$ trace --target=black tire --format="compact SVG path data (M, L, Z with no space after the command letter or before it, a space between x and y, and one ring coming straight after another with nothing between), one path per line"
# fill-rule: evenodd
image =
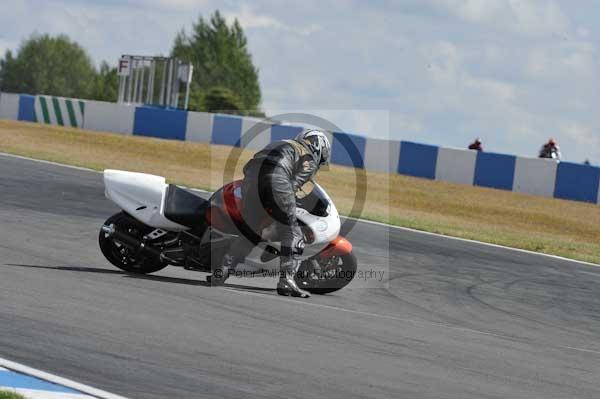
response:
M102 253L109 262L120 269L132 274L147 274L155 272L165 268L168 264L163 263L155 257L137 253L138 252L119 242L111 237L101 230L99 236L99 245ZM122 232L127 232L135 238L139 240L146 234L154 230L150 227L145 225L124 212L120 212L112 216L104 222L105 225L114 225L116 229Z
M337 265L330 264L327 268L322 270L322 276L318 278L312 271L314 267L312 262L318 259L318 255L302 263L298 273L295 277L296 282L300 288L314 294L326 294L337 291L349 284L355 276L357 268L357 260L353 252L349 254L331 258L326 261L330 262L337 258Z

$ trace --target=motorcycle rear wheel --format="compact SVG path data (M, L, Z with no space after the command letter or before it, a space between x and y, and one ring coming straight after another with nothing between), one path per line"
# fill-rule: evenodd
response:
M320 260L317 256L303 262L298 272L295 277L296 282L299 287L313 294L326 294L337 291L349 284L355 276L357 268L357 259L353 253L340 256L335 256L324 261ZM313 271L314 267L312 262L317 261L322 269L320 275L316 275Z
M120 269L132 274L149 274L160 270L164 268L168 265L155 258L146 254L141 254L137 251L120 242L101 230L99 236L99 244L101 252L109 262ZM122 232L126 232L136 239L141 240L144 235L154 230L138 221L123 211L112 216L104 222L105 225L113 225L118 230Z

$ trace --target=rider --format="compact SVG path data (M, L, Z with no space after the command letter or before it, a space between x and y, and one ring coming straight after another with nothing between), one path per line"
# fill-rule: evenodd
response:
M555 158L560 160L561 156L560 149L557 143L554 138L550 138L548 142L544 144L540 151L539 156L539 158ZM555 157L553 157L553 154L555 154Z
M300 289L293 278L300 266L298 255L302 254L304 243L303 235L298 225L296 217L296 192L315 175L321 166L328 163L331 151L331 145L326 135L320 130L307 130L302 132L292 140L285 140L272 143L257 153L244 167L244 178L242 182L242 196L244 203L242 214L246 226L251 230L245 239L243 233L230 247L230 252L224 257L222 269L216 269L210 279L211 285L222 285L238 263L243 260L260 238L261 222L266 215L275 220L278 234L281 239L280 278L277 287L278 294L305 298L311 295L307 292Z
M479 151L483 151L482 142L480 138L476 138L474 142L469 145L468 149L473 150Z

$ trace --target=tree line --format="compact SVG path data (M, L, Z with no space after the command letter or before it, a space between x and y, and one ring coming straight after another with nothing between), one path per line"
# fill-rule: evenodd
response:
M261 91L258 78L258 70L253 63L244 32L236 18L230 25L217 10L207 21L201 14L189 33L182 29L175 37L171 55L194 65L194 72L190 90L189 110L210 112L227 110L234 113L260 115ZM66 35L55 36L34 34L22 43L16 53L8 50L0 61L0 90L8 92L49 95L115 102L117 98L119 79L116 68L103 61L97 69L86 50Z

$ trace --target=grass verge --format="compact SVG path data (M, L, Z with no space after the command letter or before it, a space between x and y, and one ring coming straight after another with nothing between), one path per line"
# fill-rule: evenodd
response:
M600 209L598 205L546 198L498 190L439 182L385 173L358 171L358 180L355 169L337 166L332 166L318 174L317 179L329 192L342 214L443 234L556 255L600 264ZM211 190L218 188L231 177L240 177L243 165L253 152L229 147L104 133L29 123L0 120L0 151L100 170L108 168L129 170L162 175L174 183ZM365 193L363 206L356 206L357 193Z
M27 399L26 397L13 391L3 390L0 389L0 399Z

